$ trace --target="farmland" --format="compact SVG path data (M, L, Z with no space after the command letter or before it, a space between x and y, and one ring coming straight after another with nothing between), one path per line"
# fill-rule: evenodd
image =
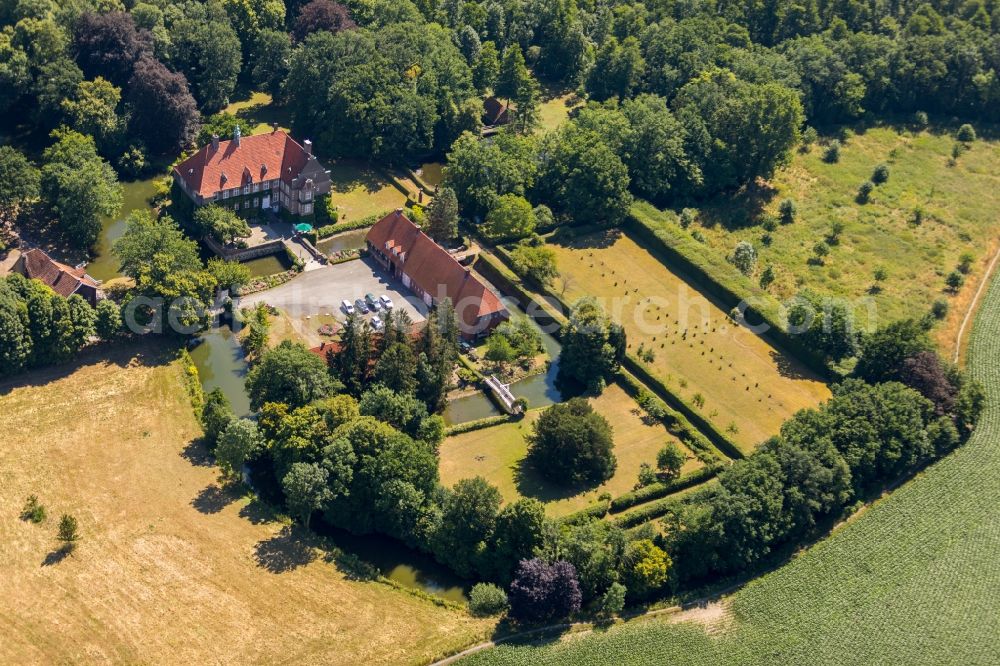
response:
M580 637L539 647L507 646L479 653L461 662L472 665L557 664L735 663L744 664L807 663L995 663L1000 657L996 636L1000 634L1000 576L995 565L1000 539L1000 331L1000 282L994 279L970 339L969 370L987 388L988 404L977 431L965 447L927 469L780 569L750 583L727 600L674 616L630 622L601 634Z
M74 365L36 371L0 387L0 419L5 447L0 466L0 581L0 663L258 663L288 660L300 663L420 663L488 634L491 624L379 583L352 580L326 559L327 551L257 503L219 489L216 470L196 441L199 433L172 350L150 345L96 349ZM63 512L77 516L82 537L74 553L63 558L56 549L56 523ZM16 519L27 495L35 492L50 514L40 526Z
M480 475L498 487L507 503L524 496L534 497L546 503L547 514L559 516L584 508L595 501L600 494L608 492L615 496L631 490L637 480L640 463L655 464L656 452L670 441L683 445L660 425L645 423L634 401L616 384L611 384L600 397L591 399L595 410L607 418L613 429L618 467L615 475L602 485L584 492L562 490L547 483L530 467L520 464L528 449L524 437L531 432L531 424L540 414L540 410L531 410L523 420L449 437L440 447L441 461L440 469L442 485L450 486L460 479ZM703 465L688 451L689 459L682 470L686 473Z
M790 165L774 177L771 190L757 191L755 198L719 199L703 209L695 226L716 254L729 255L739 240L751 241L759 254L758 273L767 265L774 266L775 280L768 290L784 301L804 289L847 300L872 299L877 307L877 319L883 322L926 313L937 298L951 301L951 314L939 333L943 351L949 351L963 311L997 246L998 219L995 212L1000 204L1000 176L995 167L1000 155L1000 143L979 139L949 167L954 139L949 132L914 132L878 127L849 137L844 143L837 164L823 161L823 147L818 145L808 152L795 154ZM964 252L974 256L963 288L956 297L945 292L945 276L956 268ZM761 224L766 215L777 216L779 203L787 197L794 201L798 212L794 224L780 224L769 234ZM876 164L887 164L890 178L876 187L867 204L856 201L858 186L871 177ZM817 261L815 245L824 238L830 254ZM883 269L885 278L877 282L874 277L877 269ZM921 209L922 221L918 224L914 215ZM867 314L867 305L858 307L859 314ZM832 233L835 224L843 227L839 234ZM858 323L867 326L867 316Z
M553 244L560 273L554 288L568 304L584 296L595 296L627 330L630 353L640 355L640 348L652 353L646 367L672 390L697 407L721 430L725 429L741 449L748 452L766 438L776 433L782 422L799 409L814 406L830 395L826 386L792 359L787 358L746 329L733 327L727 314L629 237L616 231L579 238L565 244Z

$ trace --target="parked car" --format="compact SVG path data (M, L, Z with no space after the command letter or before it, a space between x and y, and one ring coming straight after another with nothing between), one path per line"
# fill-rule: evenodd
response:
M463 341L458 344L462 353L469 354L472 350L472 346L468 343Z
M344 299L341 304L341 309L345 314L349 315L355 312L354 306L350 302L349 300Z
M382 320L376 315L370 320L370 324L373 330L377 331L381 331L384 327Z
M358 298L355 302L356 309L362 314L368 314L369 310L368 306L362 298Z
M379 298L380 303L385 310L391 310L394 306L393 302L388 295L383 294Z
M380 305L379 300L371 293L366 293L364 297L366 303L373 312L378 310Z

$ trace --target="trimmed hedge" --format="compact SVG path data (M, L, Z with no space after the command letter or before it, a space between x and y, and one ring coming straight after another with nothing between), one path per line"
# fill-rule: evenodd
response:
M451 436L483 429L507 423L516 419L516 416L503 414L456 424L445 429L445 436Z
M567 515L562 517L557 520L558 523L566 525L575 525L596 518L602 518L608 513L611 502L610 500L599 500L598 503L587 508Z
M632 528L649 521L663 516L669 513L678 513L684 504L703 501L716 491L713 487L709 487L682 497L667 497L663 499L645 504L634 510L617 517L612 521L616 526L626 529Z
M612 499L609 509L609 513L619 513L637 505L661 498L704 482L716 476L724 466L720 462L713 465L708 465L688 474L667 482L657 482Z

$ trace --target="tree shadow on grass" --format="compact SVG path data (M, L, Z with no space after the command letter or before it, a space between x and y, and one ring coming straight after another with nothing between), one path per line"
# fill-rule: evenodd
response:
M575 230L571 227L559 227L549 240L553 244L572 249L599 249L611 247L622 237L623 231L617 228L602 229L576 236Z
M73 552L73 547L70 545L64 545L48 553L41 563L41 566L45 567L57 565L61 562Z
M313 562L317 555L308 538L301 531L290 526L285 526L271 538L258 542L255 547L254 557L258 566L272 573L278 574L288 572Z
M734 230L754 226L760 223L763 210L776 194L776 189L762 181L757 181L733 193L727 194L721 194L699 209L699 218L703 226L710 228L718 226L728 230Z
M237 494L230 489L223 488L216 484L211 484L200 491L196 497L191 501L191 505L203 514L213 514L218 513L227 506L237 499Z
M531 497L543 502L563 500L593 489L593 487L573 486L561 486L545 479L535 466L527 457L514 464L514 480L519 494L525 497Z
M255 495L251 499L247 504L240 509L239 515L253 524L257 525L275 522L279 519L280 513L272 506Z
M194 466L203 467L211 467L215 464L213 458L207 449L203 438L197 438L190 441L182 450L180 456Z
M818 377L802 365L787 355L777 350L770 350L769 354L778 371L781 376L789 379L810 380L814 380Z

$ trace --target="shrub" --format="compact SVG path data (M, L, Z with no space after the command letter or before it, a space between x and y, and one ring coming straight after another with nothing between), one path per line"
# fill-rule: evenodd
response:
M969 143L975 141L977 137L974 129L972 125L967 123L960 126L956 135L956 138L963 143Z
M776 218L770 215L764 217L761 225L763 229L767 232L774 232L777 228L778 224Z
M760 276L759 283L761 288L765 289L772 284L775 278L774 268L770 265L769 265L765 267Z
M74 516L67 514L63 514L60 520L58 531L58 539L63 542L66 549L71 549L75 546L75 542L79 539L78 526L77 520Z
M833 140L827 147L824 152L823 157L824 161L831 164L839 162L841 145L838 140Z
M929 124L929 119L927 113L923 111L917 111L914 113L913 120L914 126L918 129L922 129L926 128Z
M693 231L692 230L691 235L693 239L700 243L704 243L707 241L701 231L697 229Z
M651 485L657 481L657 476L651 465L644 462L640 464L638 476L638 481L636 485L636 489Z
M871 180L863 182L858 190L857 197L857 201L862 204L868 202L871 194L875 187L875 185Z
M470 592L469 601L470 610L475 616L483 617L501 614L508 609L508 600L506 592L498 586L491 583L477 583Z
M933 317L939 320L943 320L947 315L949 308L948 302L944 299L936 299L931 307L931 313Z
M807 152L811 150L812 144L818 140L818 134L814 127L806 127L803 131L801 137L801 148L802 152Z
M965 252L959 257L959 261L957 266L957 270L964 274L968 274L974 261L975 257L969 252Z
M684 208L681 212L679 218L681 227L686 229L694 222L697 213L694 209L688 208Z
M964 275L956 269L948 274L945 281L947 288L953 292L957 292L964 284Z
M613 582L598 601L596 609L599 615L605 618L609 618L619 614L624 609L627 590L625 586L617 582Z
M29 521L33 523L38 524L44 521L46 517L46 511L43 505L41 505L36 495L32 494L27 499L21 513L22 520Z
M752 244L747 241L740 241L736 246L729 260L745 275L751 275L756 265L757 257L756 252Z
M889 169L887 165L883 163L875 167L872 176L871 181L877 184L885 183L889 177Z
M781 220L783 224L790 224L794 222L796 217L797 211L796 206L793 200L789 198L785 198L779 205L779 212Z
M913 211L911 218L912 223L917 226L921 225L924 220L926 216L926 213L922 207L918 206Z

